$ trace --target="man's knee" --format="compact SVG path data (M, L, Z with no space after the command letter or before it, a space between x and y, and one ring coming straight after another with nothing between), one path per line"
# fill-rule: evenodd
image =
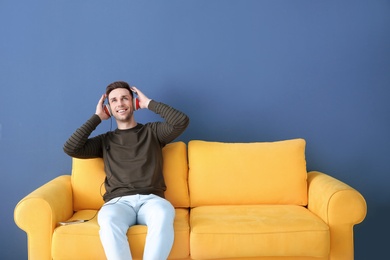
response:
M168 226L172 225L175 217L175 210L171 203L165 200L162 200L155 204L152 211L152 214L149 214L148 218L150 223L148 224L152 224L155 223L163 228L168 225Z

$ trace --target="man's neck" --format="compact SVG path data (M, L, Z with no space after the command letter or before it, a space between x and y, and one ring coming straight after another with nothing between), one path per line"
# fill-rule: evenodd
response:
M124 122L122 121L118 121L117 119L117 125L118 129L123 130L134 128L137 124L137 123L132 117L132 120Z

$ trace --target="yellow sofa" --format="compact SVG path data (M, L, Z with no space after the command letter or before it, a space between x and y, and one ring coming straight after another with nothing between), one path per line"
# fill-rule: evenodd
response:
M306 171L305 148L305 139L294 139L274 142L242 143L225 143L194 140L186 144L182 142L171 143L163 149L164 165L164 175L167 185L166 198L175 206L176 214L174 225L175 239L169 259L354 259L353 227L364 220L367 210L365 200L360 193L346 184L324 173ZM102 196L105 192L103 182L105 176L102 159L72 159L72 174L58 177L32 192L20 201L14 210L15 223L28 234L28 257L33 260L60 259L72 260L105 259L98 232L99 228L96 215L103 203ZM142 259L147 227L138 225L129 228L127 235L134 259ZM62 226L58 222L75 219L90 220L84 223Z

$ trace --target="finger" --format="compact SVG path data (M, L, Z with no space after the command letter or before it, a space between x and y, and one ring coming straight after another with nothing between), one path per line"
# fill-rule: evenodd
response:
M99 101L99 104L103 104L104 102L105 97L106 99L106 94L103 94Z
M132 91L136 94L138 94L138 89L135 87L133 86L130 88L131 90Z

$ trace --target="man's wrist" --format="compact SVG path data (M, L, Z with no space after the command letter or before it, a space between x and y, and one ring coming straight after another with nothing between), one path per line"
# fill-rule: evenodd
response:
M150 98L147 102L146 107L148 109L150 109L150 106L153 100L151 99Z
M99 115L95 113L95 114L92 115L90 119L92 123L96 125L100 124L103 120Z
M157 107L158 102L154 101L156 100L151 99L150 100L147 107L149 110L154 111L156 110L156 105Z

